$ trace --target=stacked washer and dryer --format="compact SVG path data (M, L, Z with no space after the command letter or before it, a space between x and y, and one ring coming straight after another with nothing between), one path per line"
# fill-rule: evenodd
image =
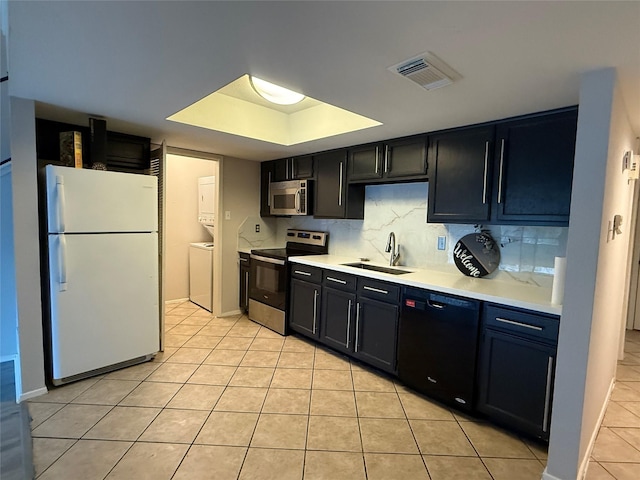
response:
M189 297L190 301L212 312L213 269L214 234L215 216L215 176L198 178L198 222L208 231L212 238L211 242L199 242L190 244L189 253Z

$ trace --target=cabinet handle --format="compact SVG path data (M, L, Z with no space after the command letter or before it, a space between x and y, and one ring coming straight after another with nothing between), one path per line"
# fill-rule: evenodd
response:
M357 303L356 314L356 323L355 330L356 328L355 335L355 345L354 345L356 354L358 352L359 344L359 330L360 310L361 306L359 302Z
M389 145L386 145L385 148L385 152L384 163L385 163L384 167L384 171L386 174L389 170Z
M271 207L271 184L272 176L271 172L268 172L268 195L267 206Z
M241 262L248 262L249 260L245 258L240 257L239 260Z
M541 327L524 323L506 319L498 317L496 317L495 320L502 323L505 323L525 328L527 328L538 331L542 331L544 329Z
M338 205L342 207L342 200L343 180L343 163L341 160L340 164L339 179L339 200Z
M372 287L364 285L363 288L365 290L372 291L377 293L388 294L389 292L385 290Z
M543 432L547 432L548 428L549 418L549 414L551 395L551 380L553 369L553 357L549 356L548 360L547 377L546 382L545 399L543 419Z
M502 200L503 175L504 155L505 140L501 138L501 147L500 160L499 169L498 192L498 197L497 201L499 205Z
M378 174L379 172L379 147L376 146L375 149L375 173Z
M314 289L313 315L313 333L315 336L316 332L317 314L317 305L318 291Z
M351 317L352 301L353 300L349 299L348 304L348 316L347 323L346 342L346 346L347 350L349 348L350 340L350 329Z
M444 309L446 305L438 303L428 300L427 303L429 306L438 309Z
M489 141L486 141L485 144L484 168L483 179L483 185L482 204L486 204L487 181L488 169L488 157L489 145Z
M328 277L327 275L326 279L330 281L331 281L345 285L347 284L347 281L342 280L334 278L335 277Z
M310 276L313 275L309 272L302 271L298 270L294 270L294 273L306 276Z

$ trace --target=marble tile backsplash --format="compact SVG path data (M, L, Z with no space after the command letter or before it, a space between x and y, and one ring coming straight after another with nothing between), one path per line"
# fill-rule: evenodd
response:
M366 187L364 220L326 220L307 217L277 218L272 224L271 219L248 218L239 231L239 248L242 241L256 247L265 246L270 242L278 246L284 245L286 229L291 228L318 230L330 232L329 253L357 258L367 258L374 262L387 263L390 255L384 252L389 233L393 231L400 246L400 260L398 264L420 268L455 268L452 253L456 242L463 236L476 230L474 225L426 224L428 182L386 185L372 185ZM554 267L554 257L565 255L568 229L562 227L500 226L486 226L494 238L500 245L501 259L499 271L491 275L503 279L547 284L551 279ZM446 250L437 250L438 236L446 237ZM266 224L258 235L254 231L256 223Z

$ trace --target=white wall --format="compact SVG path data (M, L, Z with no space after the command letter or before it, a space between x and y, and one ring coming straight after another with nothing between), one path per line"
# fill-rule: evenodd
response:
M188 298L189 294L189 243L196 242L212 242L211 236L197 220L198 208L198 178L215 175L218 179L218 161L178 155L168 154L166 160L166 173L165 182L166 186L165 263L165 301Z
M239 272L237 251L238 245L238 231L246 218L259 216L260 202L260 163L256 162L228 157L224 157L220 174L222 193L222 204L220 210L224 218L224 211L230 212L230 219L221 219L222 233L221 237L223 255L221 260L222 269L221 315L239 311L238 302Z
M39 242L36 147L35 136L35 110L33 101L19 98L11 97L11 143L14 237L19 345L22 389L21 400L45 392L43 342L39 252Z
M551 436L546 478L568 480L579 478L584 472L615 375L620 327L625 318L626 277L630 240L633 233L629 230L633 190L621 170L623 152L632 148L634 139L623 103L616 88L615 69L605 69L584 74L581 83L577 138L572 197L572 208L568 239L566 285L559 339ZM608 229L614 214L621 214L626 219L622 234L612 241Z

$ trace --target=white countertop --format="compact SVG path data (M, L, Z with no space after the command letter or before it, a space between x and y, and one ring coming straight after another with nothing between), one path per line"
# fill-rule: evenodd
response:
M394 267L412 272L400 275L396 275L346 266L341 264L360 262L356 258L331 255L314 255L308 256L289 257L289 261L301 264L353 274L407 286L412 286L475 299L556 315L561 315L563 306L551 304L551 289L526 283L510 282L495 279L467 277L458 272L447 272L438 270L422 269L407 267ZM366 262L373 265L388 266L372 262Z

